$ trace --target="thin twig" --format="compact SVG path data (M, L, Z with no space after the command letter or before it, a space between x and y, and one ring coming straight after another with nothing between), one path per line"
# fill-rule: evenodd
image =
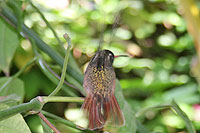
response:
M38 115L51 129L56 133L60 133L60 131L59 130L55 128L56 127L49 122L51 121L47 121L49 120L40 112L39 111Z
M60 81L56 88L55 89L49 96L53 96L56 95L57 92L61 90L59 89L61 89L64 82L64 81L66 74L67 67L69 56L70 51L71 47L71 41L69 36L65 33L63 36L66 40L68 44L68 46L67 51L65 56L64 61L62 72Z
M4 83L3 86L0 87L0 93L2 89L3 90L6 86L7 88L7 84L8 86L10 82L14 80L12 79L14 79L18 77L23 73L25 69L37 60L37 57L35 57L29 61L28 62L28 63L24 65L22 69L20 69L17 73L7 80L8 81Z
M121 15L121 11L119 11L116 15L114 22L113 26L112 24L112 28L111 31L112 29L110 38L108 42L109 47L113 41L113 38L116 32L116 28L119 24L120 17Z

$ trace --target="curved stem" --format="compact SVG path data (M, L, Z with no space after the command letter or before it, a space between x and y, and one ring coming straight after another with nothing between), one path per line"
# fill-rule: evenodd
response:
M162 105L158 105L145 108L139 111L135 114L136 117L140 117L140 116L149 111L152 111L154 109L158 109L169 108L172 106L169 104L164 104Z
M59 83L55 90L48 96L52 96L56 95L57 92L61 90L59 89L61 89L65 79L67 67L68 59L69 59L69 55L71 47L71 41L68 35L66 33L63 35L66 40L68 44L67 51L65 56L64 61L62 72L61 78Z

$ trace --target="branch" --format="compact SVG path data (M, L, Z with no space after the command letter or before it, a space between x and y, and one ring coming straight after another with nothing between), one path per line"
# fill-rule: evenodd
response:
M50 102L83 102L84 100L84 98L78 97L66 97L56 96L48 97L44 96L44 97L39 96L33 99L29 102L28 103L24 103L14 106L13 106L9 108L4 110L0 110L0 121L10 117L17 114L18 113L20 113L29 111L31 111L27 113L30 114L35 114L39 112L41 110L45 103Z
M30 102L21 104L14 106L11 107L7 109L3 110L0 111L0 121L15 115L19 113L20 113L32 110L36 113L37 112L43 107L43 103L38 99L41 97L37 97L37 98L32 99Z
M60 133L60 131L59 130L55 128L56 127L49 122L51 121L47 121L49 120L40 112L39 111L38 115L51 129L56 133Z

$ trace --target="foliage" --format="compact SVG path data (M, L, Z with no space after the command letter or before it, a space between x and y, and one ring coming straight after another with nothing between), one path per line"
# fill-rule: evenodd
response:
M59 83L59 75L62 71L63 64L67 46L63 37L63 33L68 33L72 41L73 47L70 52L65 81L61 91L56 95L63 96L74 97L74 100L65 100L70 103L46 103L42 112L61 132L82 132L74 125L78 123L84 123L84 119L78 115L77 111L80 107L81 103L75 103L82 100L76 97L84 97L85 93L82 84L84 70L97 49L101 41L103 48L111 50L115 55L124 54L129 54L131 57L115 59L114 66L118 80L116 84L116 90L115 94L125 116L126 124L124 127L106 127L104 130L114 132L177 132L184 131L193 132L200 130L200 121L199 117L200 112L199 97L199 65L195 50L199 53L198 45L193 41L194 35L187 32L187 25L190 32L199 31L191 26L195 18L189 20L182 18L185 0L179 3L173 0L147 0L141 1L137 0L129 1L110 0L94 1L76 1L62 0L58 1L44 0L46 1L35 0L29 1L8 0L4 1L0 1L0 95L0 110L8 108L15 108L17 104L28 102L27 105L31 104L30 100L37 96L45 95L49 95ZM19 122L21 125L15 126L21 130L31 132L53 132L42 120L38 119L37 115L29 116L24 115L28 112L21 111L22 115L18 113L11 117L0 122L6 124ZM193 11L198 11L199 2L192 4L193 0L188 0L188 7L191 4ZM0 132L10 132L5 129L0 125ZM91 132L87 130L84 132Z

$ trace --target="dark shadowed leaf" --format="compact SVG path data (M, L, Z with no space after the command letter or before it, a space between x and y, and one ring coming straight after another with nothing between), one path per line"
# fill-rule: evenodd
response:
M13 31L9 25L7 25L0 17L0 28L1 26L0 31L0 69L4 71L2 72L9 74L9 70L10 64L15 52L18 45L19 45L19 41L17 33Z

